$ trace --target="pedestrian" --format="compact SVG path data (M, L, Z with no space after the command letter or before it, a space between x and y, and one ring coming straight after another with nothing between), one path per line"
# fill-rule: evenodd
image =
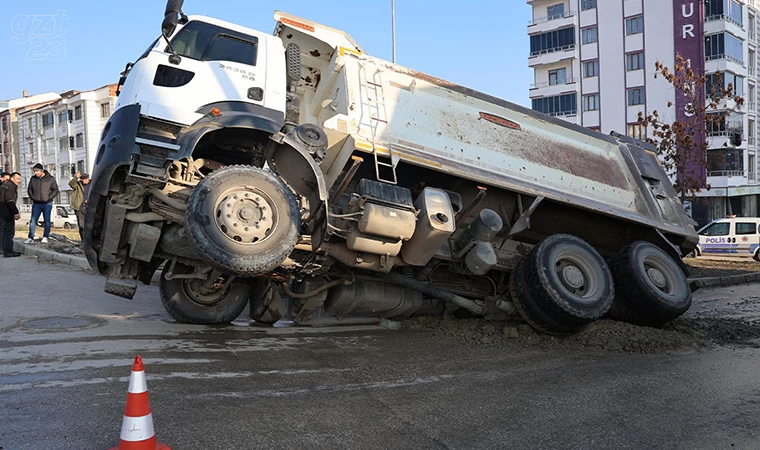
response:
M39 163L33 166L33 175L29 183L28 190L28 195L33 200L31 219L30 218L28 239L23 242L29 244L34 242L35 233L40 214L43 214L44 226L43 237L41 241L43 244L48 242L51 225L51 221L52 203L59 194L59 189L56 180Z
M10 179L11 174L7 172L1 172L0 175L0 185L1 185Z
M2 247L4 258L17 257L21 255L13 250L13 238L15 234L15 221L21 219L16 204L18 196L17 191L18 186L21 182L21 175L17 171L9 175L9 179L0 185L0 246Z
M90 185L89 187L89 174L77 172L74 178L69 182L69 186L73 189L70 206L75 212L79 230L80 240L82 240L86 208Z

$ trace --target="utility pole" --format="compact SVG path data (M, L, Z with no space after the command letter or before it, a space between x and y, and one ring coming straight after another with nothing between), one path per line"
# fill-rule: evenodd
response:
M391 0L392 12L392 44L393 62L395 65L396 61L396 43L395 20L395 0Z

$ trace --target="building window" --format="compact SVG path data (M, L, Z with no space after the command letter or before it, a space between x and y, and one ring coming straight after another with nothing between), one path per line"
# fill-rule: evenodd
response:
M637 124L628 124L628 136L635 139L642 140L646 139L646 128L641 124L635 123Z
M599 75L599 60L593 60L591 61L583 62L583 77L585 78L594 77Z
M69 123L73 122L73 112L72 110L68 110L68 121Z
M577 98L575 93L557 96L532 99L532 108L533 110L554 116L561 116L577 114Z
M111 107L110 103L105 103L101 104L101 118L106 118L110 117L111 113Z
M595 43L598 41L598 29L595 25L594 27L585 28L581 30L582 36L582 44L586 44Z
M78 133L76 136L76 148L80 148L84 147L83 135L82 133Z
M72 135L70 138L69 136L69 148L73 149L75 146L75 139Z
M575 31L574 27L570 27L549 32L537 35L530 36L530 44L531 56L536 56L541 54L567 50L571 49L575 47Z
M626 54L626 65L627 71L631 71L640 70L644 69L645 63L644 52L640 52L636 53Z
M28 118L30 119L27 119L28 130L30 134L29 134L31 137L32 127L33 123L32 118Z
M49 164L45 166L45 170L53 177L55 178L56 174L56 165L54 164Z
M581 0L581 10L586 10L596 8L596 0Z
M643 16L637 16L626 19L625 24L626 22L626 35L631 35L643 33L643 29L644 25Z
M627 90L628 103L627 101L628 106L642 105L645 104L645 91L643 87L638 88L634 88Z
M85 171L84 162L85 161L81 160L76 162L76 171L82 173L86 172Z
M744 96L744 78L729 72L723 72L721 75L723 79L723 85L724 89L728 90L730 85L732 87L734 96ZM720 97L721 93L717 86L718 82L718 78L717 74L707 74L705 86L706 95L709 99L714 93L716 97ZM751 97L748 102L754 102ZM712 92L714 88L716 92Z
M58 122L59 124L63 124L66 123L67 119L67 115L66 111L62 111L58 113Z
M705 21L722 20L724 19L733 22L739 26L743 26L743 8L741 4L735 0L705 0Z
M599 109L599 94L593 94L589 95L583 95L583 111L595 111Z
M564 17L564 3L554 5L547 7L547 18L549 21L562 18Z
M76 106L74 110L74 118L77 122L78 121L82 119L82 107L80 106Z
M728 33L720 33L706 36L705 37L705 52L706 60L725 59L731 60L739 64L743 64L743 44L741 40Z
M589 131L590 130L591 131L600 133L601 132L601 128L599 127L587 127Z
M43 128L47 129L48 128L52 128L54 125L54 114L51 112L43 115L42 116L42 120Z
M550 70L549 73L549 85L558 85L566 83L566 71L565 67L560 69Z
M66 139L64 138L59 138L58 142L59 150L60 151L67 151L68 149L66 146Z

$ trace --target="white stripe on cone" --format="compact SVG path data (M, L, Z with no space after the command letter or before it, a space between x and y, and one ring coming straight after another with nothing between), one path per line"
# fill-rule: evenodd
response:
M122 426L120 438L125 441L132 442L142 441L154 437L155 433L151 414L140 417L130 417L124 416Z
M128 391L129 393L138 394L143 393L147 391L147 386L144 371L133 371L131 375L130 380Z

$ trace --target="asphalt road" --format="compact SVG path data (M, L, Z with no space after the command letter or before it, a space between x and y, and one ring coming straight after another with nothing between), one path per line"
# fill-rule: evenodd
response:
M585 349L552 349L519 345L495 348L467 345L420 330L391 331L369 326L305 329L251 327L244 321L223 328L174 324L161 307L156 287L141 286L133 302L103 294L103 278L64 266L37 262L24 257L0 262L0 449L107 449L118 443L131 363L137 353L144 358L155 426L159 440L175 449L392 449L611 448L760 449L760 349L722 348L647 355ZM701 312L720 310L721 299L757 295L758 285L697 292Z

